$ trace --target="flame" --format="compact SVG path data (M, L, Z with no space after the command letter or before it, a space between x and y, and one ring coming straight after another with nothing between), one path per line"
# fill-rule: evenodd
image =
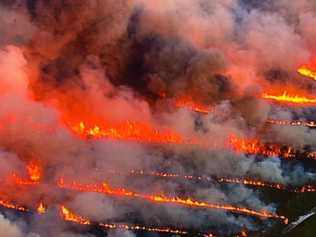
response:
M204 113L206 114L212 111L210 109L208 106L201 104L198 103L194 101L189 97L178 97L175 102L175 106L179 108L187 108L187 109L200 113Z
M62 218L67 221L72 222L83 225L89 225L92 223L89 220L73 213L68 209L64 206L61 206L60 211Z
M315 104L316 102L316 98L310 98L303 96L294 95L290 95L286 92L288 91L284 91L282 95L272 95L265 93L264 93L262 97L265 99L271 100L279 102L283 102L295 104Z
M1 198L0 202L0 206L10 209L14 209L19 211L26 212L28 211L28 209L21 206L19 206L10 202L11 201L3 200Z
M231 148L233 150L237 152L240 152L250 154L259 154L267 156L279 156L282 154L279 147L275 145L267 148L262 144L260 142L258 139L243 139L238 137L233 134L229 136L229 137L227 146Z
M311 79L316 80L316 71L314 71L311 69L305 66L302 66L298 68L297 71L299 74L305 77L307 77Z
M32 181L36 182L40 180L41 176L41 169L39 165L34 161L32 161L28 163L27 167L27 171L31 181Z
M81 121L80 123L74 126L71 126L72 131L84 137L102 138L106 138L118 140L123 140L138 141L150 143L175 144L197 144L197 142L191 139L185 139L179 134L169 129L162 131L157 130L148 124L129 121L119 123L110 125L110 124L102 125L104 126L95 125L88 127L85 122Z
M61 207L60 211L63 219L67 221L83 225L89 225L93 223L94 224L102 228L107 229L121 229L133 231L142 231L160 233L164 233L182 235L186 235L191 234L187 231L179 229L175 229L167 227L148 227L139 225L125 224L116 224L98 223L94 223L88 219L84 217L75 214L68 209L64 206L61 206ZM207 234L207 236L212 237L216 237L212 234ZM199 233L197 234L200 236L206 236L205 234Z
M282 150L280 146L276 144L267 145L261 144L261 142L257 139L243 139L238 137L233 134L229 137L227 145L229 147L236 152L240 152L248 154L252 154L261 155L268 157L274 157L272 156L282 157L286 159L294 158L295 156L295 149L289 146L286 150Z
M301 152L290 146L281 148L282 147L276 144L271 144L267 145L263 144L257 139L246 139L240 138L232 134L230 136L226 145L234 151L249 154L257 155L261 155L267 157L281 157L285 159L290 159L295 158L297 154L301 155L306 159L316 160L316 151L312 151L306 152L303 151Z
M167 228L162 228L148 227L137 225L119 224L111 224L99 223L98 226L99 226L106 229L121 229L133 231L142 231L160 233L164 233L180 235L187 235L190 233L188 232L183 230L177 229L173 229L166 227ZM215 235L210 235L213 236Z
M316 187L312 185L305 185L298 187L289 187L283 184L277 183L273 183L265 182L260 180L256 180L248 178L232 178L222 177L216 178L218 177L201 176L185 175L173 173L159 172L149 171L151 172L146 172L142 170L131 170L129 174L132 175L138 175L143 176L143 175L159 177L164 178L178 178L186 180L195 180L211 182L215 181L219 183L235 184L239 184L256 187L276 189L277 190L282 190L290 192L300 193L309 192L316 192ZM113 173L117 175L121 173L113 171Z
M262 181L255 180L244 178L219 178L217 181L221 183L241 184L257 187L265 187L279 190L283 190L291 192L299 193L310 192L315 192L316 190L315 186L311 185L304 185L300 187L295 188L291 188L286 186L282 184L276 183L269 183Z
M176 205L194 208L201 208L212 209L223 210L235 213L244 214L262 218L275 218L284 221L288 218L276 214L265 211L258 211L246 208L241 207L237 207L229 205L214 204L210 204L206 202L194 200L190 198L184 199L177 197L169 197L162 195L151 195L138 193L126 190L121 188L117 189L112 189L105 181L102 185L94 184L83 184L75 182L70 183L66 184L63 179L59 179L58 186L61 188L83 192L94 192L121 197L126 197L142 199L154 203L174 204Z
M45 206L41 201L37 208L36 211L37 209L37 213L41 215L46 213L46 207Z
M94 125L89 127L82 120L80 123L74 126L70 126L74 133L83 137L84 138L90 137L98 139L104 138L109 139L129 141L134 141L144 143L166 144L189 145L193 145L208 149L217 147L216 143L212 144L195 138L187 139L169 129L162 132L149 125L129 121L110 126L104 126ZM282 157L287 159L295 157L296 150L290 146L286 150L279 145L275 144L268 144L270 145L263 144L257 139L245 139L239 138L233 134L228 137L226 144L226 148L230 149L236 152L240 152L250 154L257 154L269 157L277 156ZM289 124L283 121L268 120L267 123L276 124ZM312 121L303 123L307 126L312 127L316 126L315 122ZM310 159L316 159L316 156L312 154L306 153L306 157ZM299 121L297 122L290 122L288 123L294 126L303 124Z
M11 182L18 185L36 185L41 183L38 181L33 181L28 179L24 179L20 177L14 173L7 179L10 183Z
M166 227L148 227L139 225L125 224L117 224L97 223L92 223L104 229L121 229L135 231L142 231L160 233L166 233L180 235L190 235L191 233L187 231L179 229L172 228ZM74 223L82 225L91 225L92 221L87 218L77 215L72 212L64 206L60 206L60 214L63 220ZM13 209L24 212L30 212L30 210L26 208L13 204L10 201L0 200L0 206L5 207L3 208ZM36 210L39 215L43 215L46 211L46 207L41 202ZM215 237L215 235L208 233L209 234L198 233L197 236L202 236Z

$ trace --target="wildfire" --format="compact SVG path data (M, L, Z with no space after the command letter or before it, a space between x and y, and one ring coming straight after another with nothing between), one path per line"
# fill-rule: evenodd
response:
M148 227L137 225L119 224L111 224L99 223L98 226L99 226L106 229L121 229L133 231L143 231L147 232L164 233L180 235L186 235L191 234L188 232L183 230L177 229L173 229L166 227L167 228L162 228ZM214 237L216 236L212 235L210 236L214 236ZM201 235L199 234L198 234L199 236Z
M89 220L73 213L68 209L64 206L61 206L60 210L61 216L62 216L64 220L71 222L72 222L83 225L89 225L92 223Z
M302 66L298 68L297 71L299 74L305 77L307 77L311 79L316 80L316 71L314 71L305 66Z
M272 145L268 147L266 147L262 144L261 144L259 140L255 139L243 139L238 137L234 135L231 135L228 140L228 142L227 146L231 148L233 150L237 152L241 152L249 154L259 154L267 156L278 156L282 155L282 153L279 146L275 145ZM291 151L288 151L286 155L284 156L289 157Z
M38 206L36 210L37 210L37 213L41 215L46 213L46 208L42 202L38 205Z
M217 147L216 143L209 143L196 138L188 139L183 137L179 134L168 129L162 132L149 125L127 121L118 124L109 126L110 125L102 126L98 125L88 126L83 122L71 127L73 132L85 138L90 137L98 139L104 138L109 139L129 141L134 141L143 143L166 144L189 145L193 145L208 149ZM262 144L257 138L249 139L242 139L233 134L227 138L226 147L236 152L240 152L250 154L257 154L269 157L282 157L287 159L295 157L297 150L291 147L285 148L281 148L281 146L276 144ZM310 122L292 122L272 120L268 120L267 123L274 124L289 124L293 126L299 126L303 124L310 127L316 127L316 123L312 121ZM316 159L316 156L306 153L304 157L311 159Z
M41 176L41 169L39 165L34 161L32 161L28 163L27 167L27 171L31 181L32 181L36 182L40 180Z
M84 137L102 138L106 138L120 140L139 141L149 143L172 144L196 144L195 140L185 139L180 135L175 132L168 129L164 131L160 131L152 127L151 125L143 123L139 123L130 121L122 122L118 124L114 124L112 125L108 124L103 126L95 125L89 127L82 121L77 125L71 127L74 132Z
M178 178L186 180L196 180L210 182L214 182L232 184L240 184L248 186L267 188L275 189L278 190L282 190L290 192L300 193L309 192L316 192L316 187L312 185L305 185L298 187L289 187L285 185L278 183L271 183L253 179L247 178L231 178L219 177L201 176L185 175L173 173L159 172L149 171L151 172L146 172L142 170L131 170L129 175L137 175L144 176L142 175L164 178ZM115 174L120 174L117 172L111 172Z
M179 229L175 229L167 227L148 227L139 225L125 224L116 224L98 223L94 223L88 219L84 217L75 214L65 207L63 205L61 208L61 214L63 219L67 221L83 225L89 225L93 224L98 226L98 227L106 229L120 229L134 231L141 231L159 233L164 233L180 235L188 235L191 234L187 231ZM198 236L204 236L215 237L215 235L211 234L209 234L197 233Z
M69 209L64 206L60 206L60 215L63 220L81 225L91 225L93 224L101 228L108 229L121 229L133 231L139 231L159 233L166 233L180 235L190 235L193 233L184 230L166 227L148 227L139 225L127 224L116 224L98 223L94 223L87 218L78 215L73 213ZM26 208L13 204L10 201L0 200L0 206L5 207L3 208L13 209L24 212L28 212L31 211ZM41 202L36 210L39 215L46 213L46 208ZM201 233L197 233L197 236L210 237L215 237L215 235L208 233L209 234Z
M279 102L283 102L297 104L315 104L316 102L316 98L310 98L303 96L294 95L290 95L286 92L288 91L284 91L282 95L269 95L271 94L264 93L262 97L265 99L271 100Z
M58 186L61 188L83 192L96 192L121 197L125 197L142 199L150 202L157 203L173 204L181 206L189 207L194 208L201 208L212 209L223 210L235 213L244 214L258 217L263 218L272 218L282 220L284 223L287 219L286 217L265 211L258 211L246 208L232 206L228 205L214 204L210 204L206 202L198 201L194 200L190 198L184 199L177 197L169 197L162 195L151 195L138 193L126 190L121 188L117 189L112 189L106 182L100 185L96 184L82 184L74 182L66 184L62 178L58 183Z
M262 187L268 187L277 189L281 190L285 190L287 188L281 184L270 184L260 181L251 180L247 179L231 178L220 178L218 181L218 182L223 183L228 183L241 184L253 186Z
M189 97L178 97L175 102L175 106L179 108L186 108L193 111L200 113L204 113L206 114L212 111L210 109L208 106L201 104L198 103L194 101Z
M10 209L14 209L19 211L26 212L28 211L28 209L21 206L19 206L10 202L11 201L3 200L1 198L0 202L0 206Z
M300 156L305 159L316 160L316 151L301 151L294 148L290 146L286 147L282 147L276 144L263 144L257 139L246 139L240 138L234 135L231 135L228 140L226 145L235 152L239 152L247 154L257 155L261 155L267 157L281 157L285 159L291 159Z
M11 182L12 180L12 183L19 185L35 185L39 184L39 181L34 181L26 179L24 179L20 177L14 173L7 179L7 180Z

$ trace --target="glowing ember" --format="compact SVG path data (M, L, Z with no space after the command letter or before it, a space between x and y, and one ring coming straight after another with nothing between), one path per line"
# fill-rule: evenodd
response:
M46 208L42 202L41 202L37 208L36 211L37 209L37 213L41 215L46 213Z
M27 171L30 178L30 180L35 182L40 180L41 176L41 169L39 165L34 161L31 161L27 166Z
M316 99L314 98L310 98L303 96L293 95L295 96L289 95L285 90L282 95L271 95L266 93L261 96L265 99L271 100L279 102L283 102L297 104L314 104L316 103Z
M301 66L303 67L299 67L297 70L297 72L301 75L305 77L307 77L311 79L316 80L316 71L314 71L308 68L309 67Z
M151 195L138 193L130 191L123 189L114 189L110 187L106 182L101 185L95 184L82 184L74 182L67 184L62 179L58 181L58 186L61 188L79 191L82 192L96 192L121 197L126 197L142 199L150 202L157 203L173 204L183 206L194 208L201 208L212 209L223 210L235 213L244 214L258 217L263 218L272 218L281 220L284 222L287 218L276 214L265 211L258 211L240 207L236 207L228 205L214 204L210 204L206 202L198 201L188 198L189 199L184 199L177 197L169 197L161 195Z
M180 97L176 99L175 106L181 108L186 108L193 111L200 113L207 113L211 112L210 108L208 106L200 104L192 100L191 98L187 97Z

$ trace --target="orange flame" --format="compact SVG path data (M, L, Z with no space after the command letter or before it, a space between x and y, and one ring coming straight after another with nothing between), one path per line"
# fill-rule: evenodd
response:
M226 177L219 178L204 176L183 175L174 173L156 172L152 171L146 173L146 172L142 170L131 170L129 175L146 175L164 178L180 178L186 180L190 180L211 181L215 181L220 183L237 184L241 184L249 186L257 187L268 188L287 191L290 192L300 193L309 192L316 192L316 187L312 185L305 185L298 187L294 188L278 183L271 183L258 180L256 180L248 178L224 178ZM120 173L114 171L113 173L118 174Z
M231 135L228 140L228 142L227 146L231 148L233 150L237 152L240 152L248 154L258 154L269 157L274 156L282 157L287 159L292 158L295 156L295 150L291 147L289 147L285 150L281 150L281 147L275 144L269 145L262 145L258 139L243 139L238 137L234 135ZM307 157L311 159L313 157Z
M149 143L175 144L192 144L197 143L192 140L187 140L177 133L170 130L166 130L162 132L154 128L149 124L133 122L129 121L124 122L114 125L110 125L108 124L101 127L96 125L89 127L82 121L77 125L71 127L75 133L85 137L104 138L135 141L141 141Z
M61 216L62 216L64 220L71 222L77 223L83 225L89 225L92 223L89 220L78 215L76 215L70 211L70 210L63 206L61 206L60 210Z
M24 179L20 177L14 173L8 178L8 181L12 182L18 185L35 185L39 184L39 181L34 181L26 179Z
M36 210L37 210L37 213L41 215L46 213L46 209L45 205L41 202L38 206Z
M19 206L10 202L11 201L4 200L0 200L0 206L10 209L14 209L19 211L26 212L28 211L28 209L21 206Z
M310 98L303 96L294 95L290 95L286 92L288 91L284 91L282 95L272 95L265 93L264 93L262 97L265 99L271 100L273 101L290 103L295 104L315 104L316 102L316 98Z
M162 228L148 227L137 225L119 224L110 224L100 223L97 225L106 229L121 229L135 231L142 231L160 233L166 233L180 235L187 235L190 233L188 232L183 230L177 229L173 229L166 227L167 228ZM209 235L214 237L216 237L213 235Z
M93 223L101 228L108 229L122 229L134 231L142 231L160 233L165 233L181 235L186 235L190 234L188 231L166 227L148 227L139 225L123 224L117 224L97 223ZM64 206L60 206L60 214L63 220L71 222L82 225L89 225L93 222L84 217L77 215L72 212ZM15 205L8 201L0 200L0 206L5 208L19 210L17 211L29 212L30 210L20 206ZM41 202L36 210L39 215L46 213L46 208ZM206 234L198 233L198 236L202 236L215 237L215 235L211 234Z
M93 223L100 227L106 229L121 229L135 231L142 231L160 233L165 233L182 235L186 235L190 234L190 233L184 230L168 228L169 227L148 227L139 225L123 224L117 224L97 223ZM84 217L77 215L73 213L68 209L64 206L62 206L61 209L61 214L63 219L67 221L83 225L88 225L92 224L92 221ZM215 237L214 235L210 234L206 236ZM199 236L203 234L198 234Z
M235 213L244 214L258 217L263 218L275 218L284 221L288 218L276 214L265 211L258 211L246 208L230 206L231 205L212 204L206 203L208 202L197 201L190 198L184 199L177 197L167 197L163 195L151 195L138 193L130 191L123 189L112 189L106 182L101 185L95 184L82 184L75 182L70 183L66 184L63 179L59 179L58 186L61 188L79 191L82 192L94 192L103 193L109 195L124 197L137 198L145 200L150 202L157 203L173 204L188 207L195 208L193 207L212 209L223 210Z
M31 181L32 181L36 182L40 180L41 176L41 169L39 165L34 161L32 161L28 163L27 167L27 171Z
M255 139L243 139L238 137L234 135L230 135L228 143L227 146L237 152L241 152L251 154L260 154L270 156L279 156L281 153L279 147L270 147L270 149L266 149L260 142L259 140Z
M305 77L307 77L311 79L316 80L316 71L314 71L311 69L305 66L302 66L298 68L297 71L299 74Z

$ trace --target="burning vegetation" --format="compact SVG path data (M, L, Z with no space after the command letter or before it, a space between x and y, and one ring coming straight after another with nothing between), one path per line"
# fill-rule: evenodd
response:
M106 235L110 237L147 235L152 233L169 236L173 235L212 237L279 236L284 225L301 214L288 208L289 204L302 197L310 198L313 205L316 191L316 119L314 111L316 103L315 30L310 26L316 23L316 8L310 1L304 0L299 3L262 1L182 0L85 0L71 1L13 0L0 2L0 153L2 160L0 167L0 226L6 225L5 236L12 228L13 237L55 236L96 237Z

